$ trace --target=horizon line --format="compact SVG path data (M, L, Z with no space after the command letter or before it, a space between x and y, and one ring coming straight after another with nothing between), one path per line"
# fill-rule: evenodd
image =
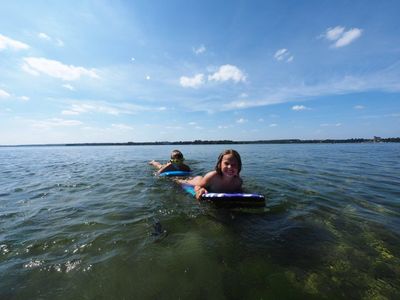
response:
M373 138L359 138L337 139L283 139L261 140L249 140L245 141L225 140L201 140L199 139L191 141L163 141L141 142L112 142L68 143L50 143L28 144L16 144L0 145L0 147L28 147L51 146L91 146L124 145L128 146L153 145L181 145L214 144L285 144L308 143L352 143L375 142L400 142L400 137L381 138L381 137L374 136Z

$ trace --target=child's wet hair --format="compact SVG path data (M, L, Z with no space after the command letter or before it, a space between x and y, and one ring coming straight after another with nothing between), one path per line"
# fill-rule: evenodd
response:
M183 160L184 158L183 154L178 150L173 150L171 153L171 159Z
M224 155L230 154L234 156L237 161L238 165L238 174L240 173L242 166L241 158L239 154L236 150L230 149L224 151L219 155L215 169L218 174L218 175L222 175L221 164L222 160Z

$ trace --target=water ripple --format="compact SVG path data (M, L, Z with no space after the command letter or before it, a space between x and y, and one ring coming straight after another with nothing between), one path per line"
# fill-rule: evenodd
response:
M266 208L222 210L198 202L166 178L158 178L147 164L150 159L166 160L171 149L167 146L149 147L74 147L0 148L0 295L8 299L112 298L118 295L122 298L161 298L166 289L178 299L190 294L194 299L215 295L224 298L255 298L257 294L269 298L307 298L358 299L371 297L393 299L399 298L400 256L400 198L399 145L236 145L243 159L242 176L247 190L264 194L267 199ZM226 145L182 146L188 163L200 174L212 169L218 154ZM211 294L199 288L199 281Z

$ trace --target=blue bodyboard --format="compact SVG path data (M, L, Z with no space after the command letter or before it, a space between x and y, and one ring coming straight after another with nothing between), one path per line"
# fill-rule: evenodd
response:
M190 176L192 173L189 171L167 171L160 173L159 176L167 177L180 176Z

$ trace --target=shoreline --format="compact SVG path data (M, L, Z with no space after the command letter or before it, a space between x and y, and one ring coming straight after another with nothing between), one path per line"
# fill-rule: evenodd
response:
M334 139L312 140L291 139L273 140L236 141L228 140L205 140L183 141L177 141L171 142L167 141L155 142L134 142L112 143L74 143L52 144L27 144L5 145L0 145L0 147L41 147L64 146L143 146L174 145L213 145L224 144L228 145L243 144L327 144L350 143L400 143L400 137L392 138L381 138L375 137L371 139L358 138L346 139Z

